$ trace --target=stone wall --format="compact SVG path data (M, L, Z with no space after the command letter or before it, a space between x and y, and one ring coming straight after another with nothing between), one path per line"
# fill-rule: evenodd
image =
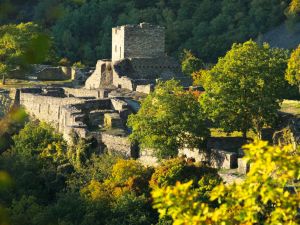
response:
M135 58L125 59L113 62L113 67L115 72L120 76L127 76L132 79L158 79L156 78L169 79L175 77L179 77L183 76L180 65L178 61L170 57L164 56L165 57L145 58Z
M103 66L104 64L104 68L106 63L101 60L98 60L96 66L95 70L94 71L90 77L86 80L85 85L85 89L93 89L100 88L101 81L103 70Z
M139 92L147 94L150 94L154 89L154 85L150 84L145 84L147 85L137 85L136 87L136 91Z
M188 148L183 148L179 149L179 156L184 156L187 158L191 158L195 159L196 162L205 162L209 163L212 167L219 168L230 169L239 167L238 166L238 161L237 154L233 152L230 152L217 149L213 149L207 152L202 151L196 148L192 149Z
M134 155L134 151L136 147L132 144L127 136L120 136L106 133L102 133L101 138L102 141L105 145L109 151L114 151L120 153L125 156L127 157L131 157Z
M154 156L154 150L149 148L141 148L139 152L139 156L138 159L143 165L148 166L156 166L160 163L159 162L158 158Z
M113 86L120 88L125 88L133 91L137 91L137 86L141 85L154 85L157 79L168 80L173 78L176 79L181 80L182 76L181 68L179 63L175 60L169 57L163 57L159 58L136 58L126 59L118 61L112 63L113 72ZM144 87L140 86L138 92L149 93L149 86L145 89Z
M165 29L162 27L149 24L145 23L142 23L136 26L125 26L124 55L125 58L129 58L150 57L148 58L156 57L165 56Z
M85 88L88 89L95 89L112 85L113 82L112 71L111 61L109 60L98 60L96 66L96 67L92 75L86 80L85 84Z
M107 97L107 92L103 89L92 90L86 89L67 88L63 88L67 97L71 97L88 98L94 98L99 99Z
M133 82L133 80L126 76L121 76L114 72L113 75L113 85L118 88L122 88L125 89L123 88L130 90L135 90Z
M58 129L59 125L59 121L61 116L61 107L68 104L71 104L83 102L83 100L82 99L74 98L62 98L46 96L42 96L37 94L25 93L21 93L20 98L20 104L25 107L26 111L29 115L33 116L40 120L42 120L51 124Z
M181 69L179 62L173 58L164 56L165 57L145 58L134 58L130 59L133 69L138 75L138 78L141 79L145 78L150 79L162 78L163 79L169 79L173 77L182 76Z

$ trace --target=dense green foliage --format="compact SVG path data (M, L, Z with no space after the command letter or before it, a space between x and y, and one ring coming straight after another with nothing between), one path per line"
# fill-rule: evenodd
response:
M13 142L12 136L18 132L24 125L25 122L27 118L27 115L23 109L19 109L13 107L6 113L4 117L0 119L0 153L6 150Z
M48 55L49 46L50 44L49 40L47 36L41 33L41 31L37 25L33 23L22 23L18 25L10 25L0 26L0 73L1 75L15 69L23 69L27 68L29 64L40 63L44 61Z
M137 114L130 115L128 119L128 126L132 128L131 139L140 142L143 147L154 149L157 156L160 158L168 157L177 155L178 148L183 146L198 147L202 144L209 133L205 123L205 119L195 96L189 91L185 91L182 86L179 85L178 81L170 80L171 81L162 82L157 85L153 93L151 93L142 101L140 109Z
M176 158L164 161L163 161L159 167L155 169L155 171L153 174L149 183L151 188L154 189L161 188L169 186L174 186L178 182L183 182L181 183L187 182L191 180L193 181L193 188L197 189L201 195L201 199L204 201L208 200L208 193L212 188L221 183L221 179L217 173L217 169L212 168L203 166L200 164L196 164L192 162L188 162L184 159L180 158Z
M146 0L53 0L29 0L25 1L15 0L5 0L0 2L0 24L27 22L32 21L38 23L45 29L49 30L54 38L56 53L60 58L66 57L72 62L80 61L88 65L94 65L98 58L110 58L111 46L111 27L130 23L149 22L161 25L166 27L166 48L169 55L177 56L184 49L190 49L199 57L206 62L212 62L225 53L234 42L243 42L251 38L255 38L260 34L283 22L285 18L284 12L290 2L289 0L246 0L242 1L222 0L156 0L152 1Z
M193 73L199 71L204 66L202 61L200 59L193 55L191 51L185 50L183 52L181 63L182 71L186 76L191 77Z
M247 175L245 180L240 183L235 183L228 185L221 184L217 186L209 193L210 197L210 201L218 200L219 206L209 206L206 202L201 199L201 193L192 188L193 181L183 184L177 183L176 186L171 186L155 189L152 193L154 200L154 206L160 211L160 217L171 216L175 224L210 224L214 225L221 224L289 224L294 225L299 224L299 208L300 196L297 190L294 182L300 178L300 155L299 150L294 150L291 146L281 147L268 146L266 142L256 142L245 147L246 154L245 159L252 162L250 171Z
M292 85L294 85L298 87L299 89L300 83L300 46L298 46L298 48L294 50L291 54L288 64L285 76L287 81Z
M206 91L201 97L200 101L204 109L211 119L227 132L231 132L236 130L240 131L244 134L251 129L259 136L261 131L264 126L272 125L275 121L284 89L285 83L284 75L288 58L288 54L285 50L279 49L272 49L266 44L260 46L251 40L242 44L234 44L224 57L219 59L218 63L210 70L202 73L203 85Z
M14 143L10 149L0 154L0 196L2 208L0 206L0 224L4 224L3 209L5 209L10 220L10 225L71 225L108 224L125 225L170 224L171 220L167 218L159 220L157 212L152 207L152 202L150 192L152 188L156 188L155 181L160 180L166 185L172 185L177 180L184 182L188 179L193 179L197 183L196 188L206 196L208 190L217 185L220 181L217 170L186 162L182 159L173 159L156 168L146 167L134 160L126 160L116 155L100 154L91 154L91 146L86 142L78 142L71 146L67 146L61 135L56 133L53 128L44 123L30 122L13 137ZM83 157L79 157L80 163L76 160L77 148ZM9 179L7 173L11 176L9 187L3 180ZM5 183L8 188L2 188ZM168 171L165 175L162 171ZM153 184L149 185L150 179ZM4 174L1 171L8 171Z

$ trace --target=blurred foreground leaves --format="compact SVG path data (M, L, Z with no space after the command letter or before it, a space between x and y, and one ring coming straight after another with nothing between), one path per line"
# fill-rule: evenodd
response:
M27 116L24 109L15 107L13 107L5 117L1 120L0 121L0 153L4 151L9 147L12 142L12 140L11 136L14 134L23 126Z

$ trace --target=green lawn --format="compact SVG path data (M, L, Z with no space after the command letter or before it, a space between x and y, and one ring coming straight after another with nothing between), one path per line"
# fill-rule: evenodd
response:
M211 136L214 137L242 137L242 132L235 131L230 133L227 133L222 130L224 129L218 128L210 128ZM256 134L252 131L250 131L247 133L247 137L250 138L254 139L256 138Z
M300 117L300 101L292 100L284 100L281 105L281 107L280 111L286 113L292 114L298 117L299 115Z
M8 89L9 88L17 88L28 87L41 86L45 86L55 84L65 84L73 82L71 81L73 80L57 81L32 81L26 80L10 79L6 79L6 83L4 86L1 82L0 84L0 88Z

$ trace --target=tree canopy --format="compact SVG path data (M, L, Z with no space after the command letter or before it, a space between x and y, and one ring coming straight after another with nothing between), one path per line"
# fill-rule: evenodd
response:
M227 132L231 132L235 130L245 133L251 129L259 135L263 127L267 125L271 125L275 121L284 85L285 86L284 73L288 56L287 51L279 49L272 49L266 44L261 46L252 41L248 41L242 44L234 44L224 57L219 59L218 63L210 70L201 72L204 79L203 85L205 89L205 94L200 97L200 101L206 113L208 113L210 118L218 124Z
M198 58L192 54L192 52L188 50L184 50L183 53L181 63L182 71L186 76L191 77L193 73L200 70L204 65L203 66L203 61Z
M285 76L287 80L291 85L295 85L299 87L300 83L300 46L298 46L298 48L294 50L291 54L289 61L288 59L288 64Z
M41 31L37 24L29 22L30 23L23 23L16 25L11 24L9 25L0 26L0 73L7 73L7 72L18 68L18 69L27 67L29 64L40 63L44 61L48 53L49 48L50 44L48 37L44 34Z
M186 145L196 147L200 145L209 134L205 124L205 119L197 100L193 94L189 91L185 91L182 86L179 85L178 81L170 80L171 81L162 82L157 85L153 93L151 93L141 102L141 107L137 114L129 116L127 125L132 129L131 139L140 142L143 147L154 148L157 154L160 158L171 156L176 156L178 152L178 148Z
M27 22L32 21L41 25L43 29L49 31L54 38L55 52L59 59L66 57L73 63L79 61L87 65L95 65L96 60L102 58L110 58L111 50L111 28L118 25L135 24L142 22L148 22L166 27L166 52L173 56L179 56L183 49L190 49L199 58L206 62L214 62L228 50L234 42L243 42L269 30L286 20L285 11L291 0L246 0L242 1L222 0L156 0L152 1L130 0L31 0L24 1L16 0L5 0L0 2L0 24Z

